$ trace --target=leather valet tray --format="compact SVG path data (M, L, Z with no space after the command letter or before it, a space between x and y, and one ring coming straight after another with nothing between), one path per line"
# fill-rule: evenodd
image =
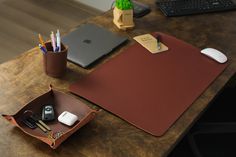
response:
M73 97L59 91L55 90L50 86L50 90L34 99L28 103L20 110L14 115L2 115L4 118L27 134L44 142L50 146L51 148L56 149L59 145L80 128L93 119L96 115L97 111L90 108L85 104L79 100ZM43 132L38 126L34 129L29 128L28 126L24 124L22 120L26 114L32 113L38 115L36 116L41 117L42 109L45 104L52 104L54 109L55 115L55 120L48 122L44 122L52 131ZM63 111L67 111L72 113L78 116L79 120L75 122L74 126L68 126L61 123L56 119Z

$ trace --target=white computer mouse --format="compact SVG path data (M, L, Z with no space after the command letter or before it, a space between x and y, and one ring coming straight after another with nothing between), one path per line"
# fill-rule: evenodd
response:
M202 50L201 49L201 53L220 63L225 63L227 61L227 57L221 52L213 48L206 48Z

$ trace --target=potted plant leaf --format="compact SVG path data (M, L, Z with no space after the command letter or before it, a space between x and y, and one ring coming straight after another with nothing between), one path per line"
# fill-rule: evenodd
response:
M113 21L116 26L120 29L121 29L125 30L129 28L133 28L134 27L133 16L133 4L131 0L116 0L115 3L115 7L113 11L113 17L114 15Z

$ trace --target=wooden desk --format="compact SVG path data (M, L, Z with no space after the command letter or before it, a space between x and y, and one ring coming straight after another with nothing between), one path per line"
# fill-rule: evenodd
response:
M32 155L36 157L58 156L105 157L125 157L129 156L142 157L152 157L166 156L206 108L210 102L224 86L227 81L232 77L236 70L236 65L234 62L236 58L236 18L236 12L228 12L191 16L172 18L168 18L164 16L155 5L153 1L145 0L151 6L152 12L148 15L139 19L135 19L136 26L134 30L123 32L118 30L112 23L112 13L109 12L88 21L110 29L115 32L130 36L130 41L127 46L134 42L131 38L136 35L156 31L160 31L174 36L190 43L198 48L213 47L222 51L229 57L231 63L228 67L191 106L177 121L168 131L163 137L154 137L136 128L115 116L103 110L98 115L93 121L78 131L66 141L57 149L53 150L45 144L27 135L7 122L2 117L0 120L0 148L1 156L9 157L14 156L28 157ZM68 63L68 70L66 76L61 79L53 79L44 74L42 67L42 56L38 49L35 48L25 53L13 60L0 65L0 112L10 114L14 114L26 103L37 96L47 91L50 83L59 90L67 92L69 84L75 81L81 76L95 69L84 70L75 65ZM100 64L119 53L120 49L98 64ZM93 105L87 102L88 105L93 106Z

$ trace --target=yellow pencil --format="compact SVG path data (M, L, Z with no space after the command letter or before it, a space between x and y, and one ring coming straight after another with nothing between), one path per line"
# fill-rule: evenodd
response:
M39 34L39 40L41 44L45 49L46 47L46 46L42 38L41 34Z

